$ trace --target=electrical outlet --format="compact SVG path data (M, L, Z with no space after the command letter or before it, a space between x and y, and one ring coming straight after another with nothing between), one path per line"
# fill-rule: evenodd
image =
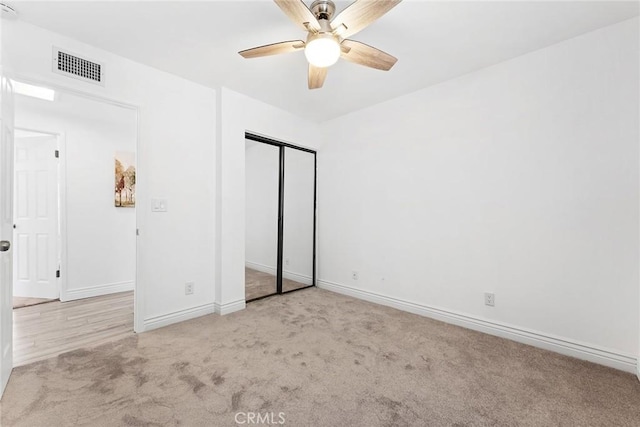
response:
M490 306L495 306L495 294L493 293L485 293L485 305Z
M192 295L194 292L195 283L193 282L188 282L186 283L185 284L185 295Z
M353 280L357 280L359 279L359 275L358 271L352 271L352 278Z

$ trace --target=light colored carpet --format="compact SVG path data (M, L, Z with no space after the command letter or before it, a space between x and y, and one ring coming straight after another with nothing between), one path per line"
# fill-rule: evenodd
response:
M274 413L276 422L281 411L287 426L551 426L637 426L640 419L640 383L633 375L370 303L313 288L249 304L246 310L223 317L212 315L135 336L91 350L79 350L14 370L1 405L1 426L59 426L80 425L103 426L233 426L238 412Z
M276 293L276 277L268 273L262 272L249 268L245 268L245 300L250 300ZM306 287L307 285L288 279L283 278L283 291L285 292Z
M50 302L59 301L56 299L33 298L27 297L19 297L13 296L13 309L21 308Z

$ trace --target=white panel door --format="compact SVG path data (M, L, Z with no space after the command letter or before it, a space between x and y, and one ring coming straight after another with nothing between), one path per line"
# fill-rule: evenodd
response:
M56 272L59 268L58 261L58 160L56 156L57 140L56 136L39 136L33 137L15 138L14 227L14 295L24 297L49 298L59 298Z
M11 373L13 360L12 329L13 331L12 308L12 253L11 242L13 231L12 227L13 221L13 165L14 161L13 154L13 97L12 90L9 80L4 77L0 77L0 224L0 398L4 391Z

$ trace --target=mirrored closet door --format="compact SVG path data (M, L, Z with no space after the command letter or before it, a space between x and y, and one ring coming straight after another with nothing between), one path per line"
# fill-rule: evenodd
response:
M277 267L278 261L277 250L278 232L280 151L278 147L246 139L245 144L246 174L246 190L245 273L245 297L247 301L275 294L277 290Z
M285 155L284 192L284 214L282 288L285 292L313 285L314 270L315 200L315 153L303 151L286 147L284 151Z
M245 142L246 172L245 298L247 302L314 286L316 281L315 254L316 214L316 155L315 151L247 133Z

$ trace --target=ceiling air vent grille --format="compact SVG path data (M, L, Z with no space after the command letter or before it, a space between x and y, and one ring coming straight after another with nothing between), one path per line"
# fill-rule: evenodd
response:
M102 64L78 56L61 50L54 47L54 72L83 80L89 82L101 85L104 85L104 68Z

